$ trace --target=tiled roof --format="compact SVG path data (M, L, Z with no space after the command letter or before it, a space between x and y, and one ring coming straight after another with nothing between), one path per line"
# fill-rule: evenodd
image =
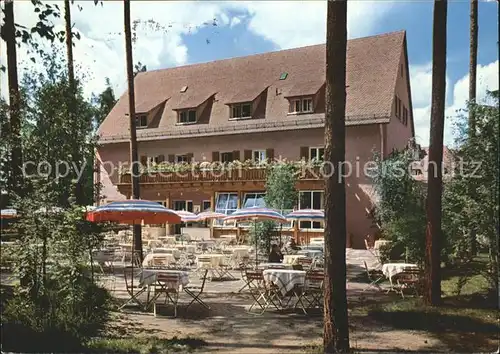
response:
M263 84L257 85L248 84L243 87L232 96L225 104L236 103L252 102L266 89L268 85Z
M288 112L288 102L285 96L303 90L306 96L325 83L325 44L203 63L140 73L135 77L136 106L141 107L147 102L166 102L158 126L148 129L141 129L137 134L139 140L193 136L211 134L231 134L248 130L264 131L298 129L324 124L324 113L290 116ZM347 51L347 82L346 125L385 123L389 121L401 53L403 49L405 31L349 40ZM126 91L100 127L101 142L116 142L128 137L128 103ZM228 103L235 100L235 96L246 98L251 97L258 91L268 87L265 102L265 118L241 121L230 121ZM176 126L177 115L174 109L194 107L202 103L214 94L209 120L188 126ZM286 80L279 80L283 71L288 74ZM183 86L189 86L185 93L179 92ZM309 123L312 118L315 124Z

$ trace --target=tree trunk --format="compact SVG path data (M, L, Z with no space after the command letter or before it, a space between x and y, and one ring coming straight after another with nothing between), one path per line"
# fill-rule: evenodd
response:
M133 69L132 45L131 32L130 9L130 0L124 0L124 25L126 54L126 64L128 84L129 112L130 138L130 160L132 167L132 194L134 199L140 199L139 170L139 165L136 133L135 108L134 74ZM141 225L139 224L133 227L134 249L137 253L141 262L143 258L142 245Z
M326 109L325 132L325 161L335 169L327 179L325 187L325 271L324 308L324 353L349 352L349 338L346 287L346 227L345 186L342 169L337 168L342 166L345 159L345 118L346 96L346 57L347 35L347 1L328 1L327 25L326 64Z
M469 75L469 103L474 104L476 100L477 68L478 34L478 0L471 0L470 9L470 52ZM468 235L469 241L469 249L470 253L469 256L472 257L477 253L476 232L475 228L471 228ZM468 125L469 139L474 139L476 127L475 120L475 108L469 110L469 116ZM474 193L474 188L471 188L470 192Z
M2 35L6 43L8 77L9 99L10 126L11 142L11 185L13 190L16 194L21 195L21 189L23 176L22 171L22 164L23 159L22 155L21 130L20 107L20 97L18 81L17 60L17 54L15 30L14 9L14 5L13 1L5 1L5 5L4 12L5 16L4 21L4 27Z
M426 237L425 282L426 286L425 299L428 304L439 305L441 298L441 287L440 256L441 246L442 186L442 168L445 99L446 81L446 50L447 0L435 0L434 5L433 32L433 57L432 90L431 119L429 153L428 186L426 209L427 218Z
M76 110L76 86L74 70L72 30L70 0L64 0L64 20L65 18L66 46L68 74L69 93L68 98L70 121L71 119L72 124L77 124L78 116ZM77 205L84 205L84 196L83 187L84 181L78 179L75 184L75 197ZM73 146L72 158L73 162L83 163L82 158L81 160L80 146Z

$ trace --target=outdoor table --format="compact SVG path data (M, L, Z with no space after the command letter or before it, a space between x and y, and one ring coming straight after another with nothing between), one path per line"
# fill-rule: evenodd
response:
M298 251L298 255L303 255L307 257L313 258L322 256L323 255L323 251L316 249L303 249Z
M403 272L405 268L413 268L418 269L418 267L416 264L404 263L387 263L382 266L382 272L389 280L391 288L393 287L392 277L398 274Z
M293 255L284 255L283 258L283 263L286 264L292 265L294 264L298 264L298 259L301 258L308 258L304 255L299 254L295 254Z
M165 254L163 253L172 254L176 259L180 258L181 254L180 250L174 247L169 248L165 247L157 247L159 248L154 248L151 253L156 254Z
M151 253L145 256L142 264L144 268L145 267L146 267L154 265L154 261L157 260L162 260L165 265L171 264L176 262L175 256L169 253Z
M186 244L184 245L175 245L175 248L179 250L180 251L184 251L190 254L194 254L196 251L196 246L191 244Z
M280 263L273 263L268 262L264 263L260 263L258 266L259 269L268 269L272 268L285 269L292 269L292 265L288 264Z
M305 271L285 269L265 269L263 272L263 277L266 282L270 282L277 286L282 295L284 296L292 290L293 290L296 285L304 285L306 277L306 273Z
M238 258L242 258L249 257L249 248L247 247L231 247L230 250L234 256Z
M186 286L189 282L189 274L187 271L175 270L153 269L143 268L140 279L140 286L150 286L156 282L157 274L161 273L172 274L179 274L179 282L176 284L167 284L168 287L177 288L181 286Z
M374 243L374 249L378 250L379 249L383 246L384 246L391 243L392 242L388 240L384 240L380 239L382 240L376 240Z
M225 255L221 254L202 254L197 257L197 261L200 256L204 258L210 258L210 267L214 268L218 268L224 265Z
M167 244L176 244L176 240L175 236L167 236L163 237L160 237L158 238L164 240L164 243Z
M324 243L324 238L322 237L315 237L310 239L310 243L318 244L319 242L320 244Z

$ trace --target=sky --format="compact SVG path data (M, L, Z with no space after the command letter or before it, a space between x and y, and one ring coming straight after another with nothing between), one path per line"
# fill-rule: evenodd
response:
M133 46L134 62L145 64L149 70L172 67L321 43L325 43L326 23L326 1L199 1L136 1L131 4L131 19L136 22L137 39ZM348 0L348 37L354 38L401 30L407 31L410 78L417 142L428 146L432 71L432 31L433 1L388 1ZM119 98L126 88L126 74L123 29L123 2L108 0L94 7L93 1L76 1L72 6L72 21L81 38L75 45L74 55L80 75L84 75L84 91L87 96L105 89L105 79L109 78ZM457 110L464 108L468 95L469 35L469 1L451 0L448 6L447 75L445 143L450 145L453 140L453 123ZM479 3L478 81L477 86L478 100L485 99L486 90L498 90L498 2L489 0ZM37 17L29 0L17 0L15 4L15 22L28 26L34 25ZM25 46L18 49L18 59L21 69L37 66L28 59ZM3 95L6 91L7 80L5 74L1 72L0 85ZM1 41L0 63L6 66L5 47ZM64 30L62 21L55 22L56 30ZM63 8L62 2L48 1L46 3L58 3Z

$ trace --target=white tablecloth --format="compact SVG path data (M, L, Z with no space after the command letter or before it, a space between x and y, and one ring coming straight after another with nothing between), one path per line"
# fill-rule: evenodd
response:
M324 238L322 237L313 237L315 238L311 238L310 241L311 244L323 244L324 242Z
M384 275L392 281L392 277L397 274L401 273L406 268L414 268L418 269L418 267L416 264L402 263L387 263L382 266L382 271Z
M304 285L306 276L306 271L283 269L267 269L263 271L263 277L266 282L270 282L274 284L278 287L280 292L285 295L297 285Z
M249 248L247 247L233 247L235 248L230 248L231 251L234 256L240 258L249 257Z
M294 264L298 264L298 259L301 258L308 258L304 255L297 254L295 255L284 255L283 258L283 263L286 264L292 265Z
M196 252L196 246L192 244L186 244L184 245L175 245L175 248L179 250L180 251L185 251L186 253L193 254Z
M324 253L320 250L314 249L303 249L298 251L298 255L304 255L304 256L312 258L321 256Z
M161 248L156 248L152 250L152 253L155 254L164 254L166 253L171 254L176 258L180 258L181 253L179 249L175 248L171 248L159 247Z
M172 263L175 263L176 259L175 259L174 255L173 255L169 253L151 253L145 256L142 264L144 268L145 267L152 266L160 264L164 265L168 265Z
M172 270L150 269L143 269L140 281L142 286L151 285L155 283L157 278L157 274L161 273L164 274L178 274L179 278L177 283L173 284L167 284L167 287L172 288L179 288L182 284L182 286L186 286L189 282L189 273L184 271Z
M384 246L390 243L392 241L386 240L376 240L374 243L374 249L379 249L382 247L380 246Z
M197 261L199 266L209 266L215 268L222 266L224 263L225 256L222 254L203 254L197 256ZM199 261L201 256L201 258L209 258L210 260L209 264L205 264Z
M292 269L292 265L288 264L280 263L262 263L258 264L258 266L259 269L277 268L288 269Z

